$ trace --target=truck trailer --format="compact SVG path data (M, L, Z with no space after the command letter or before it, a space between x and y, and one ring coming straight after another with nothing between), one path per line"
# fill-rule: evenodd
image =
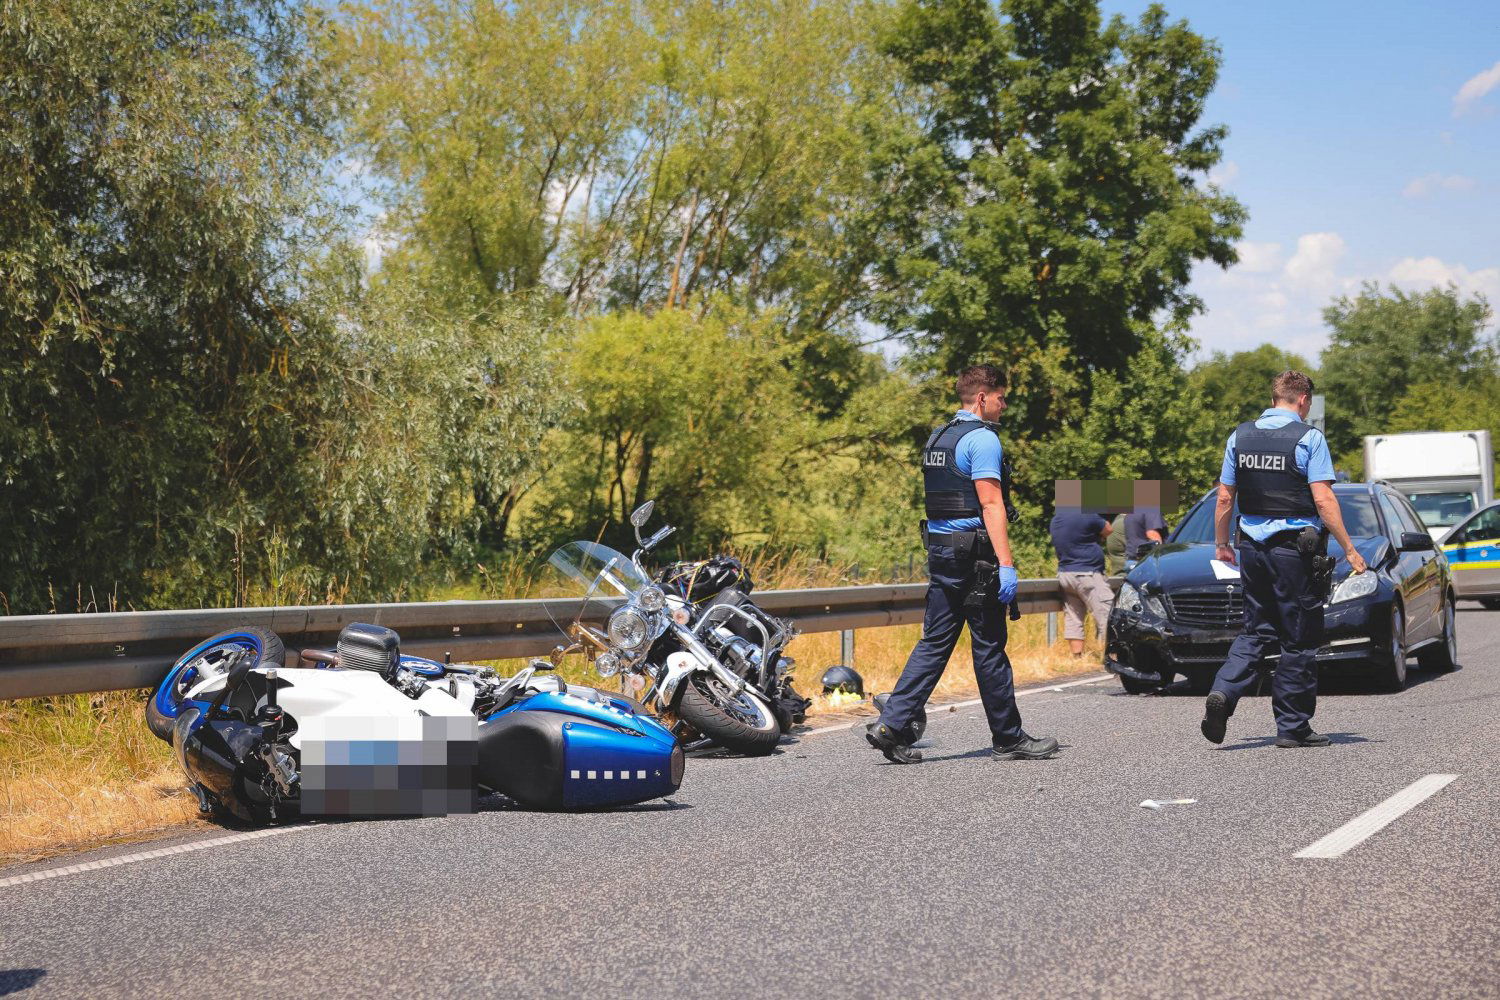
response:
M1453 525L1494 497L1493 458L1488 430L1445 432L1416 432L1365 436L1364 441L1365 474L1368 480L1384 480L1408 497L1435 539L1441 538Z

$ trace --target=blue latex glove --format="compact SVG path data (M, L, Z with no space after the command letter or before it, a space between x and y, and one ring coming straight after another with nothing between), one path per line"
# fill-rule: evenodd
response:
M1018 573L1014 566L999 566L998 571L999 590L998 595L1000 603L1009 604L1015 600L1018 588L1019 580Z

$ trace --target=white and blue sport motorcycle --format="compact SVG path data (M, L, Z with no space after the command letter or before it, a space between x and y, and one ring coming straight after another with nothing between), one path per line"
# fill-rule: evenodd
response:
M673 734L637 704L622 696L566 683L552 672L564 648L505 679L488 667L442 663L401 653L399 635L381 626L352 624L343 630L334 650L302 650L296 666L286 666L286 649L274 631L247 626L218 634L192 648L173 665L146 705L147 722L154 733L171 744L203 811L261 824L302 815L407 815L473 811L478 795L496 791L529 808L592 809L630 804L673 794L681 784L685 757Z

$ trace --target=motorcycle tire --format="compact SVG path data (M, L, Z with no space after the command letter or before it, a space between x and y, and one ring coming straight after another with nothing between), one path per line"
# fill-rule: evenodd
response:
M772 753L780 741L781 729L774 713L758 699L747 698L760 718L758 724L751 724L718 703L725 695L717 678L702 674L693 674L683 683L678 703L677 715L705 737L728 750L748 756L763 756Z
M224 640L248 633L258 640L261 650L261 662L268 662L279 666L285 663L285 647L280 637L271 630L252 626L246 626L219 633L194 647L174 664L172 672L189 656L198 651L208 649ZM158 709L156 693L154 689L147 699L145 713L148 726L155 736L171 744L175 717L168 717Z

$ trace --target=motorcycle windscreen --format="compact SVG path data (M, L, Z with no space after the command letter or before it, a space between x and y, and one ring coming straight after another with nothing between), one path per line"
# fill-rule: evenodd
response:
M471 715L410 716L367 716L345 715L308 718L301 728L301 810L304 815L341 816L432 816L477 812L476 773L478 758L477 720Z
M622 599L629 599L651 582L628 556L600 543L580 540L572 542L554 551L548 558L549 570L542 582L544 596L581 597L584 602L579 617L568 623L560 622L549 605L548 613L559 635L568 636L571 625L578 621L602 622L607 620L614 603Z

